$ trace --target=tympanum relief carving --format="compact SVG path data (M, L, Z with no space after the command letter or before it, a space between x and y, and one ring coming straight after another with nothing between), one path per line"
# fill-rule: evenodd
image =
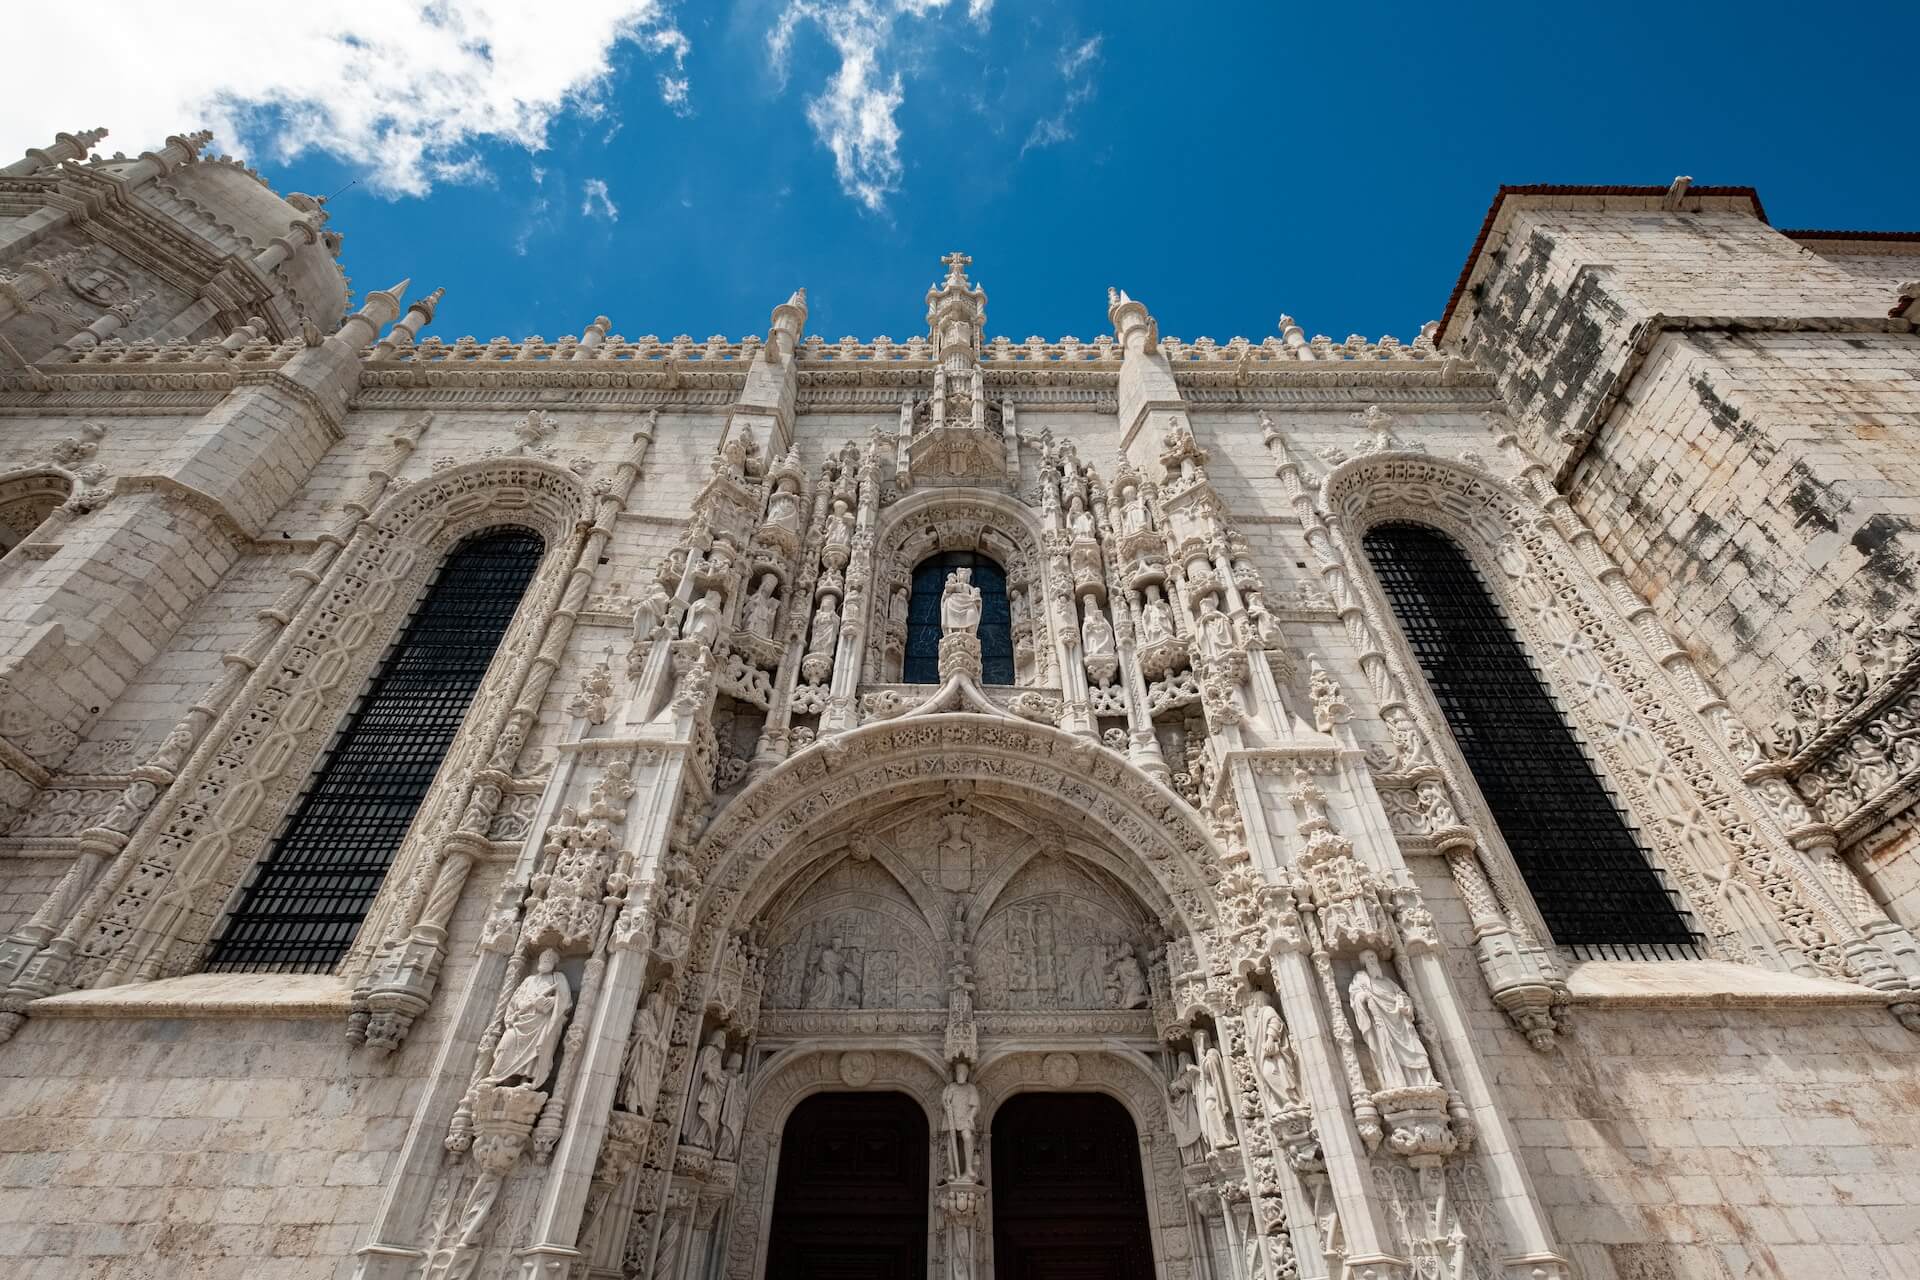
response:
M866 829L845 849L825 856L789 883L776 900L791 903L769 921L766 1009L792 1011L943 1010L950 1004L950 948L966 944L974 956L970 1001L983 1010L1144 1010L1149 1003L1149 918L1124 886L1067 851L1059 832L1031 833L1000 816L950 801L908 807L892 825Z

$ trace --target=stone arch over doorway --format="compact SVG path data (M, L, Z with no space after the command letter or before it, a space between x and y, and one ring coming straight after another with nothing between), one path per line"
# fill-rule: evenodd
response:
M919 918L939 977L932 987L881 1008L807 1000L804 985L789 982L783 1000L764 998L750 1017L767 1056L755 1070L721 1265L728 1277L758 1277L764 1268L781 1129L798 1100L820 1090L885 1089L909 1093L926 1109L937 1136L941 1091L949 1081L943 1037L949 1022L947 964L959 940L992 921L998 904L1046 902L1064 879L1108 905L1057 929L1062 946L1109 945L1094 924L1129 934L1143 958L1170 933L1204 957L1216 911L1208 876L1217 853L1197 817L1170 791L1106 748L1045 725L972 711L928 711L880 722L826 740L785 762L728 804L686 856L685 882L700 886L678 1024L696 1030L727 1001L715 1001L741 937L766 944L766 997L780 981L780 946L801 945L810 960L820 943L778 932L781 921L812 894L835 910L836 895L884 891L901 919ZM1188 1277L1192 1245L1155 1065L1156 1020L1145 999L1132 1006L1103 986L1101 1007L969 1008L999 1097L1026 1088L1060 1088L1061 1070L1070 1070L1076 1089L1110 1093L1126 1106L1141 1139L1156 1267L1160 1276ZM943 813L990 825L1007 843L963 890L946 887L939 862L916 861L886 821L909 823L917 809L936 833ZM671 1051L660 1109L669 1116L683 1109L690 1037ZM877 946L873 939L833 938L836 953Z

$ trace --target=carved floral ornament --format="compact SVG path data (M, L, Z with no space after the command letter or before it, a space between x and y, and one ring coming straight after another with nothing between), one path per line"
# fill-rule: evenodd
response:
M1813 971L1887 991L1904 1022L1914 1013L1910 983L1861 931L1882 926L1861 909L1852 870L1835 857L1816 864L1787 837L1808 815L1795 796L1749 785L1742 775L1744 731L1549 483L1538 465L1521 453L1522 483L1541 495L1538 504L1495 477L1431 456L1390 452L1344 462L1325 479L1320 507L1327 525L1307 531L1351 633L1377 650L1382 635L1387 663L1375 681L1375 697L1410 710L1429 744L1448 741L1442 724L1402 690L1421 687L1378 592L1372 584L1358 541L1374 525L1402 518L1439 528L1468 549L1532 653L1552 675L1555 689L1715 949L1725 958ZM1496 895L1514 896L1519 871L1502 848L1488 868ZM1477 795L1448 752L1431 753L1453 796ZM1429 815L1461 811L1445 796L1427 795L1399 805ZM1527 924L1540 928L1528 901Z

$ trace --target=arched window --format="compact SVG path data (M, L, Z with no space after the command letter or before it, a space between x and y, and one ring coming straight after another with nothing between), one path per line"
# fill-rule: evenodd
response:
M516 611L544 550L539 535L512 527L472 536L450 552L313 774L278 838L263 856L214 945L206 968L215 971L328 972L350 945Z
M938 683L938 647L941 638L940 601L948 576L955 568L971 569L971 582L982 590L982 613L978 630L981 645L984 683L1011 685L1015 680L1009 606L1004 569L996 562L978 552L950 551L929 557L914 568L902 680L907 683Z
M1457 744L1556 942L1573 948L1690 948L1697 940L1676 898L1649 863L1620 805L1597 778L1581 746L1472 563L1448 537L1425 526L1399 523L1378 526L1363 537L1363 546Z

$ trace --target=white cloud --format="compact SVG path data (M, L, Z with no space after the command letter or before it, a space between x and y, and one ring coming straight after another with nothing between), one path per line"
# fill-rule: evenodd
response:
M1072 139L1075 135L1074 118L1079 108L1094 96L1096 87L1091 76L1098 67L1103 36L1095 35L1077 44L1064 45L1055 66L1066 86L1066 91L1059 108L1052 114L1036 121L1021 148L1022 157L1031 150L1052 146Z
M476 181L486 176L472 147L482 140L504 141L539 150L555 117L568 110L599 105L616 46L631 41L681 74L690 47L663 0L588 0L563 14L517 0L440 0L430 5L351 0L277 6L264 21L259 5L238 0L204 0L185 23L171 6L127 0L105 0L91 5L37 4L8 13L7 28L14 48L83 50L88 74L75 76L70 61L55 57L14 59L9 67L8 110L0 121L0 156L47 144L56 132L103 124L114 131L105 149L137 154L173 134L204 126L216 131L216 150L286 159L314 149L370 170L370 185L388 195L424 195L435 181ZM687 78L671 72L660 76L661 98L677 114L690 111Z
M618 208L610 199L608 184L601 178L587 178L583 184L583 201L580 214L589 217L604 217L610 222L618 221Z
M953 0L791 0L768 36L769 61L778 87L785 88L793 42L803 23L819 27L839 59L839 66L818 95L808 100L806 116L817 138L832 153L836 176L843 191L873 212L883 212L888 196L898 191L903 173L899 152L902 134L896 115L905 98L901 71L884 68L895 52L897 19L927 19L948 9ZM968 0L967 18L984 27L994 0Z

